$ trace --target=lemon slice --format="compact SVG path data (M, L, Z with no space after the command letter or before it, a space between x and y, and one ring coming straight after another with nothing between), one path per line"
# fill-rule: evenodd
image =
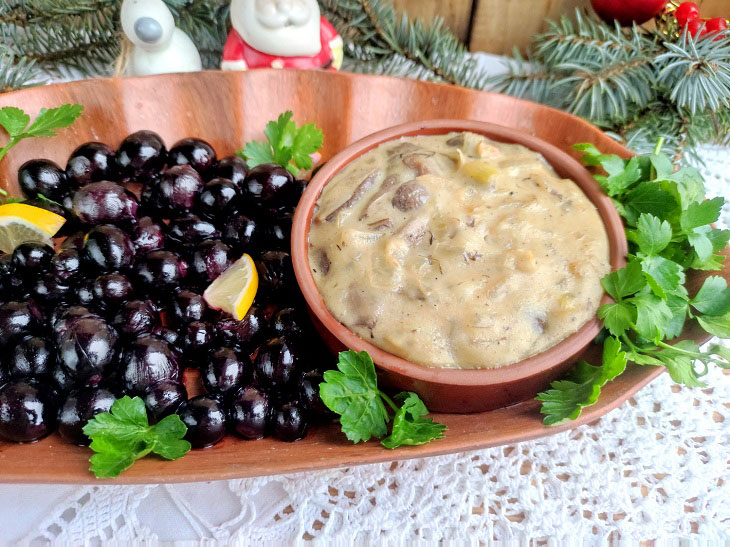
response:
M235 262L207 287L203 295L204 299L211 308L222 310L229 313L239 320L245 316L252 304L258 288L258 274L253 260L248 254L244 254L240 259Z
M0 205L0 250L6 253L12 252L18 245L28 242L39 242L52 245L51 239L65 223L65 219L61 216L41 208L19 203Z

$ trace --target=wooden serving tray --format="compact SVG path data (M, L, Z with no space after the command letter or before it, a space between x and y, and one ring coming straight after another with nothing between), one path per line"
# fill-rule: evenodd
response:
M630 152L584 120L541 105L504 96L438 84L382 77L327 72L260 70L242 73L207 72L126 79L92 80L34 88L0 95L0 106L17 106L34 115L42 108L68 103L81 103L86 108L80 120L54 138L25 139L0 162L0 184L12 194L18 194L17 168L28 159L45 157L64 165L70 152L84 141L99 140L116 147L127 134L140 129L156 130L169 145L182 137L197 136L210 142L220 156L232 153L248 140L262 137L265 123L284 111L293 109L297 122L313 122L323 129L325 137L323 156L325 160L348 144L372 132L400 123L437 118L474 119L510 126L542 138L568 151L576 142L592 142L605 152L628 156ZM88 470L89 449L70 445L55 434L31 446L0 442L0 482L51 483L150 483L203 481L280 474L429 456L512 443L548 435L594 421L624 402L665 369L631 365L621 377L606 386L598 403L587 409L577 421L553 427L543 427L538 402L528 401L503 409L472 415L436 414L432 417L448 426L446 438L421 446L388 451L375 442L353 445L340 432L338 423L314 427L304 440L291 444L275 440L246 441L229 435L213 448L194 450L174 463L147 456L114 480L98 481ZM591 346L584 357L594 363L600 362L600 348ZM700 340L704 333L690 324L684 336ZM706 275L699 272L690 276L692 284L698 287ZM721 275L730 278L728 267Z

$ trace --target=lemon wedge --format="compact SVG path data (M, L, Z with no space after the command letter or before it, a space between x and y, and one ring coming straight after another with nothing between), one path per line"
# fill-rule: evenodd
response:
M65 223L65 219L61 216L41 208L19 203L12 203L0 205L0 250L6 253L12 252L18 245L28 242L39 242L52 245L51 239Z
M248 254L244 254L207 287L203 295L206 302L211 308L222 310L229 313L239 320L245 316L252 304L258 288L258 274L253 260Z

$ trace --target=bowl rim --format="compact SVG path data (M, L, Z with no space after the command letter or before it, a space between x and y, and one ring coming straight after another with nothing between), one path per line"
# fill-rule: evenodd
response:
M292 222L291 253L295 276L309 309L328 331L349 349L368 352L377 367L422 382L452 385L481 386L504 384L528 378L557 366L576 355L586 347L600 331L602 323L595 315L575 332L552 347L517 362L496 368L480 369L465 369L430 367L413 362L388 352L365 340L341 323L330 313L317 287L309 267L308 238L315 204L325 186L343 167L380 144L406 136L444 134L453 131L469 131L484 135L496 141L521 144L542 154L561 176L573 179L598 210L608 238L611 271L624 267L628 248L623 223L610 198L604 193L591 173L571 155L557 147L535 136L506 126L474 120L434 119L392 126L365 136L349 145L326 162L312 177L297 206ZM598 190L593 200L586 191L587 186ZM601 305L611 301L610 296L603 294ZM559 162L564 168L554 167Z

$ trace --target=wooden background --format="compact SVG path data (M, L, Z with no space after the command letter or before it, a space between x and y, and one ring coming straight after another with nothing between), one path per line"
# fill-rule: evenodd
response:
M575 7L591 5L589 0L394 0L396 7L407 12L411 16L418 16L429 22L437 15L444 18L446 22L464 42L468 42L472 50L496 53L509 53L515 45L523 50L530 42L532 36L542 30L545 18L557 18L563 13L572 12ZM730 17L730 0L695 0L699 6L703 17L712 17L717 16Z

